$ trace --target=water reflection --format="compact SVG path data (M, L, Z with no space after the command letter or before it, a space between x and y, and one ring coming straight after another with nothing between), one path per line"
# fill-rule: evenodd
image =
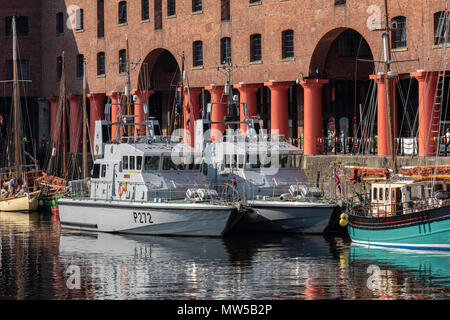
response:
M252 235L222 239L204 238L156 237L115 235L100 233L86 233L61 230L57 221L41 214L0 213L0 298L23 299L240 299L427 299L448 297L450 284L449 255L409 253L350 245L349 240L338 238L325 239L319 236ZM369 266L376 266L380 269L379 288L369 288L368 281L372 275L368 270ZM71 275L68 271L78 267L80 278L79 289L70 287Z
M332 258L331 244L321 237L291 237L287 236L261 237L245 237L226 239L151 237L98 234L89 235L64 231L61 235L60 258L65 265L72 264L83 266L91 275L98 297L115 299L149 297L153 299L166 298L188 299L193 298L226 298L230 299L247 298L310 296L319 294L315 289L319 274L327 267L320 262L327 257Z
M361 287L360 295L376 298L387 299L427 299L446 298L450 297L450 254L443 252L436 252L416 251L396 249L387 249L370 247L352 244L349 249L349 257L351 264L350 273L351 277L356 278L361 277L364 272L367 277L374 276L371 280L379 274L378 283L374 286L367 285ZM374 274L373 270L379 270L379 273ZM366 270L372 265L372 271Z

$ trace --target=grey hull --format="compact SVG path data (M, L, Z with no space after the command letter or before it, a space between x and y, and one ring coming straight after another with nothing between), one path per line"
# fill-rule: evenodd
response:
M275 203L265 204L261 202L248 202L256 214L242 219L236 227L236 231L245 230L259 232L303 233L308 234L322 234L327 232L331 228L335 221L336 216L339 212L339 208L337 205L309 206L302 205L296 206L291 204L286 207L283 203L273 204Z
M190 206L185 204L175 204L131 203L115 201L102 201L66 199L62 199L58 201L60 221L63 228L77 230L107 232L143 235L166 235L189 236L209 236L216 237L225 235L243 215L232 206L215 206L203 204L198 204Z

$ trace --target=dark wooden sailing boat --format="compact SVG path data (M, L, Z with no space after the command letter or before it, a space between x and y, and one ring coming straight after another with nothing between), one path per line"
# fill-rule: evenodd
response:
M13 79L12 83L13 87L13 125L12 129L14 138L14 157L15 167L13 179L10 183L22 188L19 192L14 192L13 187L8 191L2 189L0 201L0 211L33 211L38 209L38 197L41 191L29 192L27 184L27 177L26 177L22 167L22 145L20 110L19 81L17 63L17 44L16 21L14 16L12 19L13 45ZM23 185L19 182L23 181Z
M67 107L65 81L65 56L63 51L61 58L61 63L62 63L58 113L56 118L57 128L54 132L51 138L51 146L49 162L46 173L35 181L37 187L41 192L39 199L40 201L41 209L56 214L57 210L56 200L66 193L68 189L66 178L68 174L67 167ZM62 145L62 159L58 159L58 155L57 151L60 145ZM60 134L60 130L62 130L62 140Z

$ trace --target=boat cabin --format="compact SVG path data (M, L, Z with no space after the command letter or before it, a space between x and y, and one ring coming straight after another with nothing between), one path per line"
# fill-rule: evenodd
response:
M371 195L370 214L373 216L385 217L386 216L393 216L410 213L433 208L445 201L450 201L450 181L440 180L433 181L431 180L426 181L408 180L393 182L379 182L371 184Z

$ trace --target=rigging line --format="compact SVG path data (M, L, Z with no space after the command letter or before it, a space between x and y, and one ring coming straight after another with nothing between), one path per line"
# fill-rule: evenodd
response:
M442 68L440 69L436 85L435 96L433 100L433 109L432 116L430 122L432 121L436 105L436 96L438 92L439 88L439 82L442 75L442 86L445 85L445 77L447 61L446 52L447 47L447 43L449 36L449 16L447 12L445 12L444 24L445 24L444 41L442 48L443 58L442 64ZM439 123L438 130L439 138L441 133L440 130L441 128L440 124L442 117L442 94L439 102ZM437 149L435 153L435 163L436 165L440 152L440 140L438 137L437 142ZM432 180L432 198L434 191L434 187L436 180L437 165L434 168L434 172ZM443 90L443 86L441 89L441 95ZM431 124L430 126L430 132L431 130ZM429 137L427 137L428 142Z
M411 125L409 117L408 109L407 109L412 79L410 77L409 81L409 85L407 94L406 99L404 93L404 89L400 79L399 78L396 84L397 89L403 108L403 115L400 127L398 133L400 138L400 135L403 131L403 127L405 124L405 122L407 122L408 128L411 129ZM397 113L399 109L397 103Z
M448 27L448 16L445 12L441 12L441 16L438 31L439 29L439 38L440 40L442 37L443 26L445 28L444 35L444 42L442 48L442 55L440 68L438 72L438 76L434 95L433 99L432 112L429 122L428 130L427 135L427 141L429 141L431 132L434 114L435 112L437 95L440 89L442 93L443 87L439 89L439 85L441 80L441 76L442 74L443 85L445 80L445 71L447 63L446 56L447 42L450 31ZM441 111L442 101L439 101L440 105L439 110L439 123L441 118ZM439 138L437 144L437 148L440 149ZM438 132L440 129L440 122L438 126ZM436 154L440 154L437 151ZM441 17L444 16L444 19Z
M357 94L358 90L357 86L358 80L357 82L358 68L358 59L360 51L363 38L361 35L357 53L355 59L355 71L354 76L355 74L354 89L354 117L356 117L357 111ZM357 131L353 133L355 134L353 135L357 135Z

